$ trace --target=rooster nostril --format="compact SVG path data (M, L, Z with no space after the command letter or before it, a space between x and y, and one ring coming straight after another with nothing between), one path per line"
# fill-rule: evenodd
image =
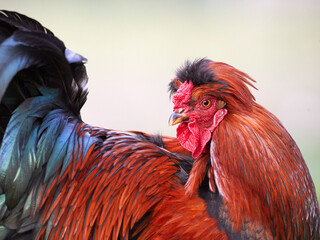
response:
M181 108L179 109L178 109L177 113L182 114L184 111L185 110Z

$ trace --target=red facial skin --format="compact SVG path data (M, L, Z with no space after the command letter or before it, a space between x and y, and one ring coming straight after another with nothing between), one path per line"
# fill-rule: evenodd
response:
M206 145L211 138L214 130L223 119L227 112L227 109L216 109L217 99L213 96L208 94L203 96L197 94L197 87L193 87L192 82L185 81L179 88L177 92L173 97L174 109L175 112L183 114L183 116L188 117L188 121L184 121L177 127L177 139L184 148L192 152L193 158L198 158L205 149Z

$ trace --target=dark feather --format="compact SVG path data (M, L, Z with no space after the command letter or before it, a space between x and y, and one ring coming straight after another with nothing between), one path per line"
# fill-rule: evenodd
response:
M36 32L40 32L45 33L49 35L54 36L54 34L48 29L42 26L39 22L24 15L19 13L5 10L0 10L0 20L6 23L13 28L14 28Z
M0 13L0 39L1 43L0 48L0 102L0 120L1 124L0 131L0 142L4 134L5 128L14 109L27 98L42 95L39 91L40 87L47 87L60 89L60 96L68 108L76 116L80 118L80 110L86 100L87 92L87 77L85 68L82 64L87 60L81 56L66 49L62 41L55 37L53 33L36 21L18 13L2 10Z
M177 78L180 82L190 81L192 82L194 86L198 86L204 84L214 81L214 73L209 67L209 65L210 61L204 58L197 60L193 62L187 61L184 66L179 69L176 74Z

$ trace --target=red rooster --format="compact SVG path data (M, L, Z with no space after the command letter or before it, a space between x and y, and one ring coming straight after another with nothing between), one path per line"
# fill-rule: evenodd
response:
M180 123L177 129L177 137L182 146L191 152L195 159L186 187L188 194L192 195L197 191L199 186L206 182L212 193L210 199L206 199L210 216L217 219L219 223L219 228L227 230L229 238L240 239L320 239L320 213L313 182L303 158L295 142L276 117L257 103L248 88L253 80L246 74L225 63L202 59L192 63L188 62L185 67L179 70L176 77L170 84L170 89L173 95L174 111L169 121L172 125Z
M0 200L0 239L156 239L227 239L227 232L219 229L218 221L209 215L205 198L210 192L206 186L201 187L201 196L197 193L189 197L185 193L184 185L193 162L189 152L182 149L176 139L150 135L138 132L123 132L89 126L81 121L80 110L86 99L87 91L86 85L87 79L83 57L65 48L64 44L49 31L36 21L18 13L0 10ZM169 151L180 150L180 152L173 153Z
M319 210L312 181L297 147L278 121L272 115L256 104L246 86L249 77L227 65L204 60L186 65L171 84L171 90L177 93L174 98L176 112L171 119L172 123L182 122L178 128L178 142L175 138L156 136L139 132L123 132L89 126L81 121L80 110L86 99L87 91L87 79L83 57L67 49L53 33L34 20L14 12L0 11L0 235L0 239L260 239L319 238Z

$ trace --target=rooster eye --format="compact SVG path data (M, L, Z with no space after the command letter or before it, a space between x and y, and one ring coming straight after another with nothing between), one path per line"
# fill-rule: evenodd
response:
M211 100L205 99L207 100L202 101L201 105L206 108L210 107L211 105Z

